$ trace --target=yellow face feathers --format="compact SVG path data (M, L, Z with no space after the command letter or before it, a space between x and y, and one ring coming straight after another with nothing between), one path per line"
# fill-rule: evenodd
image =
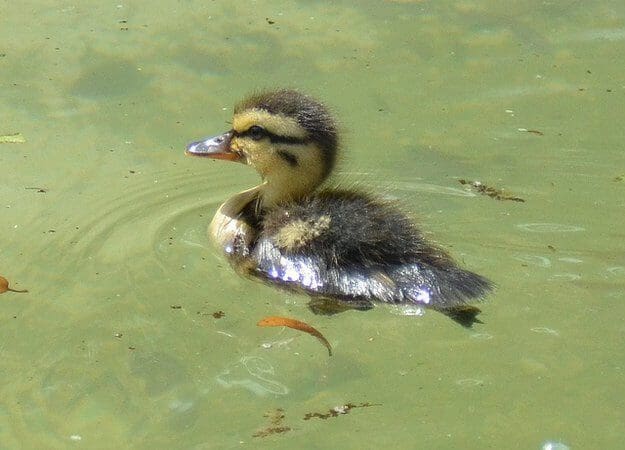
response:
M309 97L296 91L288 90L279 90L254 95L235 106L232 128L229 133L229 151L237 155L237 159L254 167L263 179L261 195L263 204L274 204L299 198L314 191L330 173L334 165L338 144L336 127L332 118L324 105Z
M279 113L273 114L261 109L251 109L235 115L233 119L233 128L237 133L242 133L254 126L261 126L273 135L281 136L285 136L303 139L307 137L306 131L299 125L296 119Z

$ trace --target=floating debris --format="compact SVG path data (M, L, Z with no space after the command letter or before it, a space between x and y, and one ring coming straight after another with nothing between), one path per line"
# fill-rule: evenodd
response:
M212 315L215 319L219 319L225 316L225 312L224 312L220 310L219 311L213 312Z
M7 279L1 276L0 277L0 294L1 294L8 291L18 293L26 293L29 291L27 290L16 290L9 287L9 283Z
M0 144L7 143L24 143L27 141L21 133L14 133L12 134L0 135Z
M535 134L540 136L544 136L544 133L538 130L533 129L519 128L518 127L518 131L523 132L525 132Z
M311 326L303 322L294 319L283 317L269 316L259 321L256 325L263 327L269 327L284 326L308 333L319 339L327 348L330 356L332 356L332 350L329 341L317 330Z
M331 417L335 417L349 413L351 409L364 407L381 406L381 404L374 404L367 402L358 404L349 403L342 405L335 406L326 413L313 412L311 413L306 413L303 420L309 420L312 418L317 418L325 420Z
M617 176L612 180L615 182L621 182L625 180L625 174Z
M256 432L251 436L256 437L266 437L275 434L281 434L287 432L292 429L288 426L283 425L283 422L286 417L283 408L276 408L275 410L264 414L269 420L269 425L265 428Z
M497 189L493 187L486 185L479 181L471 181L464 179L459 179L459 182L463 185L467 185L475 189L479 194L486 195L497 200L507 200L519 202L525 202L525 200L519 197L517 197L503 191L503 189Z

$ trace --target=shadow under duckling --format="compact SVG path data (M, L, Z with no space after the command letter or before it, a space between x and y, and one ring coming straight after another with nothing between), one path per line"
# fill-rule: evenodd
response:
M445 251L427 241L408 217L394 206L371 195L353 190L318 189L335 167L338 148L337 126L326 107L315 99L294 90L276 90L253 95L235 106L232 129L221 135L188 144L187 154L244 163L253 166L263 179L260 185L237 194L221 205L209 227L211 236L238 272L312 297L310 307L314 312L328 314L347 309L370 309L374 302L417 305L439 311L467 328L478 321L479 309L468 302L483 298L492 288L491 282L479 275L459 267Z

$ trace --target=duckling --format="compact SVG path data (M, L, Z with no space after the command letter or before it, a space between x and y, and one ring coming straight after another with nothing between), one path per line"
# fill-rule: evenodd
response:
M342 309L370 309L374 302L417 305L439 311L467 328L478 321L479 309L467 302L484 297L491 289L492 283L482 276L460 268L444 250L428 242L406 214L393 205L369 194L352 190L320 188L335 166L339 145L336 122L322 103L298 91L284 89L252 95L235 106L231 129L223 134L188 144L186 154L243 163L256 169L262 180L262 184L235 195L220 206L209 227L209 234L238 272L312 297L310 308L317 313L332 313Z

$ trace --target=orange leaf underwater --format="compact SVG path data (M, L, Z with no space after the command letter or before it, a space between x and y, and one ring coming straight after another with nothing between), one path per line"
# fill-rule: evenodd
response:
M0 277L0 294L1 294L8 291L20 293L24 293L29 292L26 290L16 290L9 287L9 283L7 279L1 276Z
M258 326L267 327L284 326L308 333L319 339L327 348L330 356L332 356L332 350L329 342L320 332L313 327L303 322L291 318L272 316L264 318L257 323Z

